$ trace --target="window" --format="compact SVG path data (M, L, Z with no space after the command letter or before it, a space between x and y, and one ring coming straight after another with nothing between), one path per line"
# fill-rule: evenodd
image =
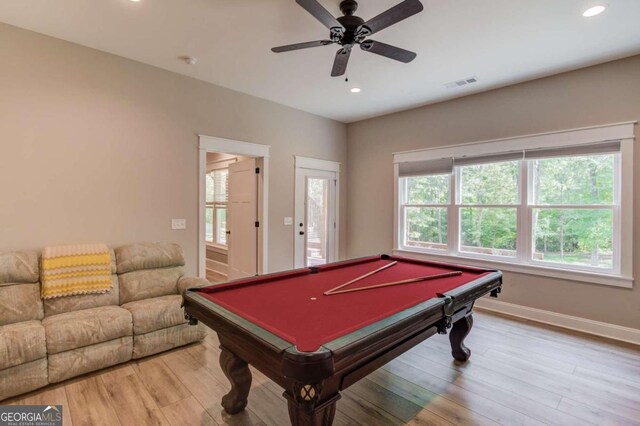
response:
M534 248L533 253L533 260L568 265L579 265L597 268L613 269L613 249L614 219L616 207L615 196L616 156L612 154L534 160L529 164L532 168L533 200L532 207Z
M536 147L508 152L501 143L502 152L480 156L450 155L469 151L465 149L442 148L451 157L435 160L413 160L415 152L405 154L407 161L398 161L398 248L402 250L468 258L514 265L610 275L626 279L630 276L630 253L623 253L621 241L625 240L630 248L629 237L623 235L621 223L630 223L629 201L622 209L622 141L548 148ZM623 220L622 211L628 212ZM625 187L629 194L629 181Z
M448 242L447 233L449 195L450 175L434 175L432 176L424 176L408 177L403 180L403 213L405 226L404 245L408 247L433 249L438 250L446 250Z
M518 208L521 196L520 191L520 164L516 161L471 165L460 167L456 171L460 188L457 196L460 218L460 252L511 257L516 257L517 224Z
M228 169L219 169L211 172L206 175L206 192L205 241L211 243L223 246L227 246L226 233L226 217L228 197Z

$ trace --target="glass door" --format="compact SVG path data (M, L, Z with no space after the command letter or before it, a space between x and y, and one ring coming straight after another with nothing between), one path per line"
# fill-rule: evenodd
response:
M297 171L296 188L295 255L295 268L315 266L335 261L336 257L335 249L336 235L336 173L327 171L303 169Z
M306 257L305 266L314 266L324 264L328 262L329 252L329 210L328 206L329 189L331 182L329 178L310 177L306 177L306 248L305 253Z

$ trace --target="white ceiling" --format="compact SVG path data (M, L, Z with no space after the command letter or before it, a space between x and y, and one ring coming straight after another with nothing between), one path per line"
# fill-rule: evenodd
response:
M588 19L582 17L582 12L600 0L421 0L426 8L423 12L377 34L371 38L417 52L417 59L407 65L358 50L352 54L348 70L349 84L342 78L330 78L330 71L337 46L331 46L279 54L269 51L273 46L328 38L328 30L292 0L142 0L137 3L127 0L1 0L0 21L146 63L337 120L349 122L511 84L640 53L640 0L604 0L610 6L602 15ZM366 20L394 5L401 0L361 0L357 14ZM477 75L479 83L464 88L446 89L443 84ZM337 16L339 0L319 0L329 10ZM190 67L176 58L183 55L198 57L198 64ZM355 85L362 88L361 94L351 94L348 89Z

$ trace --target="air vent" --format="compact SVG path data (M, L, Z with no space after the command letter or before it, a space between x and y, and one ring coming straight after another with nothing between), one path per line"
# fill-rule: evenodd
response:
M477 77L474 76L469 78L452 82L445 84L445 87L451 89L465 86L471 84L477 83Z

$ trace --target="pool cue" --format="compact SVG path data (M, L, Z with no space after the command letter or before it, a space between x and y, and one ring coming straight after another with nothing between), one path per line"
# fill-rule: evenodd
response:
M368 290L373 289L393 286L412 283L424 281L461 275L463 273L460 271L452 272L434 275L415 278L381 284L365 287L337 291L327 294L329 295L342 294L347 293Z
M329 295L335 291L368 277L388 268L394 266L399 262L394 261L390 263L379 268L375 270L360 276L350 281L325 292L324 291L324 295Z

